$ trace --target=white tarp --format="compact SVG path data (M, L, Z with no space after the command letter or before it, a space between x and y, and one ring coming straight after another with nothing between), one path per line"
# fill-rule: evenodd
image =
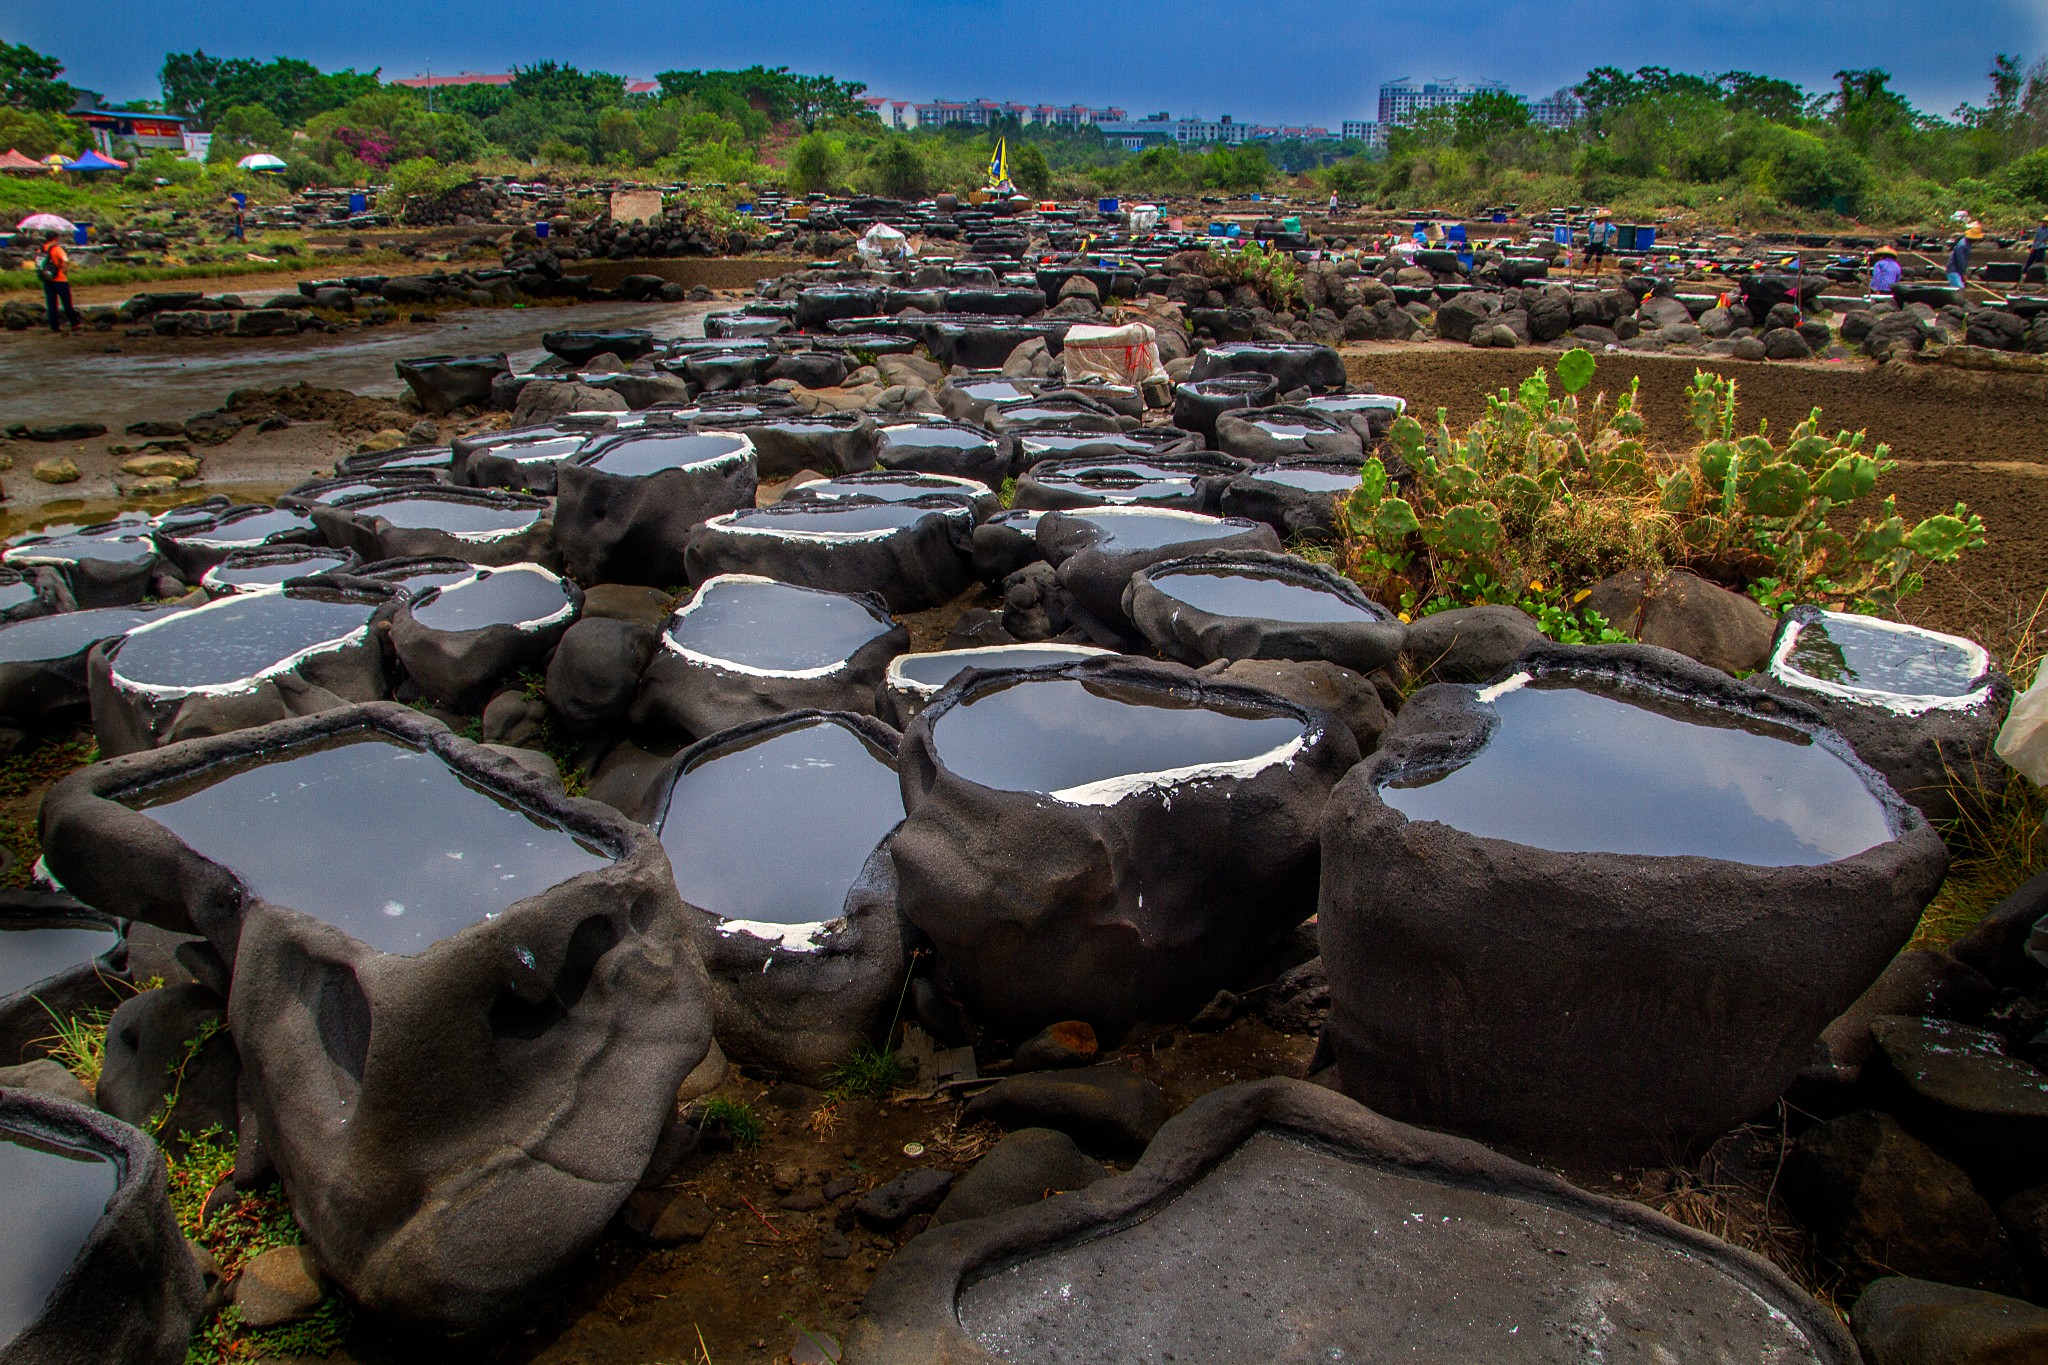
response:
M1062 353L1066 376L1070 382L1089 377L1128 387L1137 387L1152 379L1167 379L1159 354L1156 329L1140 321L1117 326L1077 324L1067 332Z
M868 267L872 268L906 259L910 254L908 238L901 232L885 224L879 222L872 225L858 242L856 250Z
M1124 213L1129 230L1135 233L1145 233L1153 231L1159 224L1161 217L1161 211L1158 206L1150 204L1134 204L1126 207Z
M2048 786L2048 661L2044 661L2030 686L2014 699L1994 746L1997 756L2037 786Z

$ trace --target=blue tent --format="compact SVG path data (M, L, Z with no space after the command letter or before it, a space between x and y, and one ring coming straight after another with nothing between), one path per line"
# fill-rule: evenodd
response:
M63 163L63 170L77 172L86 172L125 169L125 163L106 158L97 152L89 150L80 157Z

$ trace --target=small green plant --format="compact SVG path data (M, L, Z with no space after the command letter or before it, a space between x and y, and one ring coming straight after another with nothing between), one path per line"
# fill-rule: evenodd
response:
M1013 476L1004 478L998 492L999 506L1006 510L1013 507L1018 485L1017 479Z
M70 1071L88 1090L96 1088L103 1069L110 1011L91 1007L74 1016L61 1015L39 998L37 1003L51 1019L54 1032L39 1041L45 1046L48 1056Z
M1237 251L1211 251L1206 253L1202 269L1209 277L1223 284L1248 284L1257 290L1268 305L1278 310L1285 310L1302 301L1304 292L1292 254L1275 248L1270 249L1249 241Z
M187 1070L212 1038L225 1031L223 1020L213 1019L203 1022L194 1037L187 1040L177 1058L167 1065L168 1088L158 1109L145 1124L145 1131L162 1143L164 1130L176 1108Z
M856 1047L851 1055L827 1074L828 1099L873 1098L883 1096L908 1078L907 1069L899 1057L863 1042Z
M759 1146L765 1131L765 1125L757 1112L747 1103L725 1096L715 1096L707 1101L702 1116L702 1127L722 1132L735 1149L743 1151Z

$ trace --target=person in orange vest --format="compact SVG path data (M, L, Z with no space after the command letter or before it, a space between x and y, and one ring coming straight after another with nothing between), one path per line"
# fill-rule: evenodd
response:
M52 231L46 237L37 259L37 274L43 285L50 331L60 332L60 304L63 317L67 317L75 333L80 327L80 318L73 305L71 289L68 279L68 255L62 246L60 233Z

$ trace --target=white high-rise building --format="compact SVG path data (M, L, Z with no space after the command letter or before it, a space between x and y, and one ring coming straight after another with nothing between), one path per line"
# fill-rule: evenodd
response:
M1507 92L1507 84L1497 81L1462 82L1439 78L1420 84L1410 77L1382 84L1379 91L1378 123L1384 128L1405 124L1426 109L1457 105L1476 94L1489 91Z

